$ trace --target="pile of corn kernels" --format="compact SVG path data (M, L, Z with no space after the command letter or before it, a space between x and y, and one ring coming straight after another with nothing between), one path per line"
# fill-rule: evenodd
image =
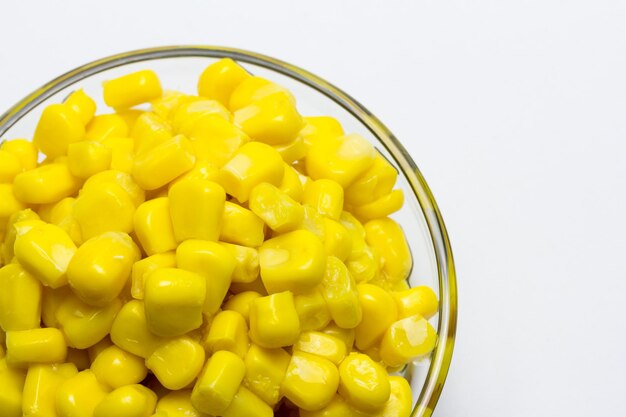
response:
M42 113L32 140L5 140L0 147L0 408L2 417L168 417L191 416L256 417L285 416L316 417L408 417L412 409L412 392L404 377L391 375L410 361L429 355L436 343L436 332L427 320L438 312L437 295L428 287L407 287L413 260L401 226L389 217L403 205L403 193L394 188L398 172L368 141L356 134L345 134L339 122L331 117L301 117L291 92L272 82L250 74L229 58L212 63L199 77L198 96L165 91L153 70L138 71L103 83L104 101L114 112L96 115L96 103L80 89L62 103L49 105Z

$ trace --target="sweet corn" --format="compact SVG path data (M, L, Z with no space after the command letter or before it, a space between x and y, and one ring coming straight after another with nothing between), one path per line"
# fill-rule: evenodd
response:
M219 167L223 166L227 162L233 157L235 153L241 146L249 141L248 136L242 131L229 121L217 115L207 115L198 120L189 134L191 139L195 154L198 160L207 161Z
M220 312L214 317L208 333L204 337L202 342L206 350L209 352L215 353L222 350L231 352L243 358L247 352L249 343L248 336L248 327L245 320L241 314L235 311L230 311L226 310Z
M119 388L108 394L97 406L94 410L93 417L109 417L113 416L120 417L150 417L154 411L157 401L157 396L154 392L142 385L128 385Z
M0 327L5 331L27 330L38 328L41 320L42 288L40 281L35 278L18 264L8 264L0 269Z
M40 204L55 203L64 198L74 195L78 190L80 186L80 180L73 176L70 171L67 164L59 162L54 162L19 174L14 178L13 187L13 191L16 198L20 201L27 204Z
M259 247L263 243L264 237L264 225L263 220L250 210L231 202L226 202L224 205L221 222L221 226L220 240L231 243L249 247Z
M33 169L37 166L38 156L38 151L33 143L25 139L4 140L0 145L0 150L10 153L17 157L22 170L29 170Z
M254 291L245 291L240 293L232 295L223 305L223 309L226 311L233 311L237 312L243 316L247 324L249 324L250 303L263 295L259 293Z
M190 384L199 374L204 364L205 356L205 352L202 346L188 337L181 337L172 340L158 347L146 361L147 368L151 370L164 387L171 390L179 390L184 388Z
M23 168L19 159L16 155L7 151L0 149L0 183L11 183L16 175L23 171Z
M236 265L236 260L232 253L218 243L200 240L188 240L181 243L176 250L176 262L179 268L196 273L206 278L206 298L203 308L203 312L207 314L215 314L222 304L229 288Z
M286 374L291 358L289 354L281 348L273 349L266 349L256 345L252 344L245 358L245 376L242 384L265 402L271 406L275 406L282 397L281 390L281 386Z
M302 137L298 136L293 140L289 142L282 144L272 146L278 151L282 158L286 163L291 164L295 162L303 159L306 155L307 151L307 147Z
M250 417L272 417L274 414L272 408L257 396L253 393L241 385L235 395L228 408L223 412L222 417L239 417L243 416Z
M125 109L116 111L116 114L123 118L130 132L132 132L136 122L139 118L145 112L138 109Z
M343 341L346 346L346 352L352 351L354 345L355 339L355 329L347 329L339 327L336 323L330 321L329 325L322 329L323 333L333 336Z
M309 182L304 189L303 199L303 203L311 206L316 209L318 213L327 216L332 219L338 220L343 210L344 194L343 188L336 181L325 179L318 180Z
M130 132L130 137L134 138L134 150L136 154L142 154L167 141L173 137L171 128L167 121L155 113L149 112L145 112L139 116Z
M113 342L109 339L111 338L107 336L101 340L97 343L87 349L88 356L91 364L97 359L100 354L110 347L114 346Z
M102 188L106 184L112 183L119 186L125 191L135 207L138 206L146 200L145 191L139 187L139 186L129 174L120 171L108 170L99 173L87 179L83 186L81 194L83 193Z
M232 283L253 283L259 276L260 271L259 260L259 254L256 249L243 246L220 242L219 244L231 254L235 259L235 268L232 275Z
M326 217L323 219L324 227L324 244L326 252L329 256L334 256L345 262L351 254L353 242L349 232L342 224L335 220Z
M7 218L16 212L25 209L26 207L22 202L17 199L14 193L14 188L13 184L0 184L0 223L5 226Z
M290 165L284 163L284 174L283 179L279 187L281 191L290 197L295 201L302 202L303 192L303 186L300 180L298 172Z
M59 327L59 323L56 318L56 314L60 305L64 302L65 298L71 294L71 290L69 286L66 285L57 289L52 289L48 287L43 287L42 299L41 318L45 327Z
M174 110L183 103L196 97L178 91L170 90L166 90L160 98L154 99L151 103L153 111L158 115L163 118L169 118L173 110Z
M196 124L205 117L220 117L225 120L230 121L232 117L229 111L217 101L196 97L183 103L174 110L171 120L174 131L185 135L190 135L195 129Z
M322 242L325 241L325 217L318 213L314 208L310 206L305 204L303 205L304 211L304 219L302 223L300 228L308 231L312 233L318 237Z
M273 230L279 233L284 233L296 229L303 220L304 216L304 210L300 204L274 186L268 183L262 183L254 187L250 195L249 205L251 210L260 218Z
M73 110L79 117L84 125L88 124L94 116L96 111L96 105L95 101L91 98L81 89L80 89L73 92L68 96L64 102L64 104Z
M133 220L134 230L139 241L146 254L153 255L170 251L176 249L177 245L172 222L170 215L170 199L166 197L162 197L146 201L139 206L134 214Z
M339 367L339 374L340 378L339 387L339 392L342 397L355 408L367 412L374 412L383 408L389 399L391 393L389 380L385 369L379 364L375 362L367 355L358 353L352 353L343 361Z
M290 96L292 101L296 101L288 90L281 86L261 77L256 76L252 76L243 80L232 92L229 102L229 109L234 112L251 104L263 98L277 93L281 93Z
M11 366L24 367L34 363L61 363L65 361L67 353L67 346L64 339L63 334L60 330L53 328L45 328L41 329L35 329L15 331L8 331L6 334L6 345L7 349L6 356L7 363Z
M291 291L295 293L302 293L312 290L322 281L326 264L326 255L323 245L315 235L305 230L297 230L263 242L259 252L261 278L269 294L284 291Z
M76 177L81 178L87 178L99 172L107 170L111 165L112 154L111 149L99 142L87 141L71 143L68 147L68 167L71 174Z
M359 284L357 288L359 296L359 300L362 310L362 321L355 329L356 345L359 350L363 351L378 343L385 333L388 328L398 319L398 314L396 305L392 296L386 291L377 286L370 284Z
M399 314L399 318L404 318L415 315L420 315L427 319L429 319L437 313L439 304L436 293L428 286L419 286L404 291L394 292L393 297L397 303Z
M327 116L317 116L313 117L304 117L304 126L300 133L308 147L313 143L320 140L332 140L344 135L344 131L340 123L335 118Z
M75 365L71 363L64 364L42 365L33 365L29 367L24 386L22 406L23 417L44 417L57 416L56 407L56 393L58 389L64 382L73 377L78 373Z
M218 182L217 181L219 170L215 165L209 162L197 159L193 169L180 176L171 182L168 186L168 191L175 185L179 182L186 180L206 180L214 182Z
M159 268L172 268L176 267L176 256L174 252L166 252L164 253L156 254L142 259L134 263L132 267L131 277L132 277L131 293L132 297L139 300L143 300L144 296L144 288L145 276L151 272Z
M329 404L335 395L339 384L339 373L336 366L328 360L321 357L302 352L295 352L292 357L284 380L282 386L282 391L287 399L288 399L302 410L313 411L321 409Z
M412 395L411 388L407 380L399 376L389 376L390 390L390 397L383 409L373 414L373 417L409 417L412 409Z
M391 193L397 179L397 170L388 162L386 158L379 154L376 157L371 167L353 182L345 191L345 198L346 202L354 206L360 206L374 201Z
M0 261L4 261L4 265L11 262L14 256L14 244L18 231L16 226L18 223L25 222L38 221L40 219L37 213L30 209L24 209L11 213L5 224L6 230L3 242L2 242L0 254ZM0 206L2 205L1 200L2 196L0 191Z
M319 410L312 411L300 410L299 415L301 417L360 417L355 414L353 410L345 401L340 395L336 395L327 406Z
M382 340L380 347L380 351L381 357L385 364L392 367L402 366L408 362L427 355L433 350L437 339L436 331L434 329L426 319L419 315L414 315L409 317L399 320L392 324L386 332Z
M402 229L399 224L389 218L381 218L383 219L372 220L365 224L366 236L367 243L372 246L381 257L382 266L382 270L390 281L395 282L407 279L410 273L413 264L411 252Z
M379 275L379 265L380 261L378 255L369 247L364 243L360 250L353 250L346 260L346 265L350 273L358 283L373 281ZM360 246L361 242L356 245Z
M133 168L134 150L134 142L132 138L126 137L108 137L99 142L111 151L111 155L110 169L124 172L130 174Z
M134 163L132 174L135 180L140 186L146 190L155 190L165 185L177 177L193 168L195 160L191 143L186 137L179 135L137 156Z
M332 318L337 325L344 328L355 328L361 322L362 316L362 310L358 298L358 294L355 282L344 264L337 258L330 256L328 258L326 269L322 282L322 292L327 304Z
M0 357L0 387L3 387L0 391L0 411L1 409L4 417L23 417L22 413L23 393L25 381L25 375L22 370L21 370L8 366L6 359Z
M171 187L168 194L170 202L169 206L175 238L179 242L189 239L199 239L215 241L219 238L225 201L225 191L220 185L212 181L188 179L179 182Z
M303 352L318 356L328 360L337 365L341 363L346 355L346 345L342 340L330 335L320 332L311 331L301 333L293 348L294 353L299 352Z
M383 218L399 210L402 206L404 202L404 195L402 190L397 189L378 199L369 203L359 206L353 208L353 213L359 218L365 221L375 219Z
M111 339L115 345L128 352L143 358L148 358L163 341L163 339L151 333L148 327L145 311L145 307L143 301L133 300L125 304L120 310L112 324L110 333Z
M66 154L68 145L83 139L85 136L85 126L80 116L69 105L63 104L52 104L44 109L37 125L33 138L34 145L42 151L48 158L55 158Z
M155 73L150 70L142 70L116 78L116 79L106 81L103 83L104 95L104 100L107 105L114 108L126 108L151 101L162 96L162 89L160 81Z
M171 392L159 399L156 409L156 413L152 417L208 417L208 416L196 410L191 401L191 390L182 390L180 391L175 391Z
M130 233L133 229L133 218L135 210L135 206L130 196L122 187L115 183L110 182L100 184L99 188L92 187L84 188L76 200L74 206L74 216L80 228L83 239L89 239L107 232L117 232Z
M147 375L147 370L143 358L136 356L125 351L114 345L105 349L97 355L91 366L91 369L100 383L113 389L116 389L126 385L139 384Z
M322 293L317 289L316 289L308 293L295 295L294 300L295 307L299 317L302 331L319 330L327 326L331 319L329 311Z
M101 141L106 138L111 137L127 137L129 133L129 129L123 117L117 114L104 114L96 116L90 121L86 127L85 139L89 141Z
M300 332L300 324L298 315L294 304L293 295L290 291L286 291L255 299L251 304L250 309L250 337L254 343L263 347L270 348L275 348L292 345L297 339Z
M212 415L221 415L229 406L238 390L246 371L246 367L242 359L235 354L227 351L218 351L208 360L193 389L191 396L191 401L195 408L201 412Z
M231 95L233 91L241 82L250 77L249 73L230 58L223 58L207 67L200 76L198 83L197 90L199 95L207 98L216 100L225 106L228 106Z
M99 384L94 374L91 370L85 370L75 375L68 379L59 386L56 393L56 406L59 417L93 417L95 409L102 400L106 397L107 393L104 387Z
M259 142L249 142L240 147L229 161L220 169L219 178L218 180L228 194L234 197L240 202L246 202L252 189L257 185L263 182L267 182L273 185L279 186L284 176L284 164L280 155L277 151L270 146Z

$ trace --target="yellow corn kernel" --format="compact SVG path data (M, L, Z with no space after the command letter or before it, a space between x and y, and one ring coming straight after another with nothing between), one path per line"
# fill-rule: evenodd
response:
M65 99L64 104L73 110L77 114L84 125L88 124L94 116L96 111L96 105L95 101L91 98L81 89L80 89L73 92Z
M0 149L0 183L11 183L16 175L23 171L23 168L19 159L16 155L7 151Z
M121 387L108 394L97 406L94 410L93 417L109 417L113 416L120 417L150 417L154 411L157 401L157 395L148 388L142 385L135 384Z
M132 171L134 159L134 142L132 138L126 137L108 137L99 142L111 151L111 155L110 169L124 172L130 174Z
M237 312L242 315L247 323L249 323L250 304L254 300L262 296L263 295L255 291L245 291L234 295L229 298L223 305L223 309L226 311L233 311Z
M352 134L339 137L338 139L316 141L311 144L306 159L306 165L307 171L311 178L315 180L324 178L333 180L337 182L344 188L348 187L362 174L370 168L377 154L372 144L362 137L356 134Z
M65 361L67 353L67 346L64 339L63 334L60 330L53 328L45 328L41 329L35 329L15 331L8 331L6 334L6 345L7 349L6 356L7 363L12 366L23 367L35 363L61 363Z
M135 205L126 191L120 186L115 183L102 183L99 188L84 188L76 200L74 206L74 216L79 225L83 239L88 239L110 231L129 233L133 231L133 218L135 210Z
M281 385L285 377L291 358L291 356L284 350L280 348L274 349L266 349L256 345L252 344L245 358L245 377L243 383L247 388L271 406L275 406L282 397L281 390Z
M185 102L194 98L194 96L191 96L178 91L170 90L166 90L161 97L151 101L152 111L161 117L165 119L169 118L172 112L180 105Z
M38 156L38 151L34 144L31 141L24 139L5 140L0 146L0 150L5 151L14 155L18 158L20 164L22 169L27 170L33 169L37 166Z
M261 277L265 286L269 293L274 293L287 290L297 293L303 293L312 290L322 281L326 264L326 255L323 245L315 235L305 230L297 230L265 241L259 251Z
M284 164L280 155L277 151L270 146L259 142L249 142L240 147L232 158L220 169L219 182L228 194L235 197L239 202L246 202L252 189L257 185L263 182L267 182L276 186L280 185L284 175Z
M396 305L392 296L388 292L377 286L370 284L359 284L357 288L362 309L363 315L361 323L355 329L356 341L356 345L359 350L363 351L378 343L385 333L389 326L395 322L398 318L398 313Z
M317 210L310 206L311 205L303 204L304 212L304 219L301 225L301 229L307 230L317 236L321 241L325 241L325 225L324 216L318 213Z
M206 279L197 273L175 268L161 268L153 271L145 277L145 310L148 327L154 334L164 337L180 336L201 326L202 322L202 312L206 296Z
M341 396L335 394L335 396L328 405L319 410L312 411L300 410L299 415L301 417L360 417L355 414L353 410L345 401Z
M345 191L345 198L346 202L354 206L360 206L371 202L391 193L397 179L397 170L388 162L386 158L379 154L376 157L371 167L353 182Z
M212 181L188 179L177 183L169 189L169 206L175 238L179 242L189 239L200 239L214 241L219 238L225 200L225 192L220 185Z
M235 268L232 275L232 283L253 283L259 276L260 267L259 264L259 254L256 249L238 245L220 242L219 244L229 252L235 259Z
M193 169L180 176L168 184L168 191L175 185L179 182L186 180L204 180L216 182L218 178L219 170L215 165L209 162L202 160L197 159Z
M273 146L279 153L284 161L289 164L293 163L304 158L307 152L307 147L302 137L298 136L293 140L286 143Z
M80 181L71 174L67 164L57 162L44 165L34 169L20 173L15 177L13 185L13 191L16 198L23 203L32 204L41 204L54 203L66 197L74 195L80 187Z
M401 366L413 360L430 354L436 344L437 336L435 330L425 318L419 315L414 315L397 321L390 326L383 338L380 347L380 352L382 360L389 366L394 367Z
M299 336L298 340L293 347L294 353L299 352L303 352L318 356L328 360L336 365L340 364L346 355L346 345L342 340L322 332L308 331L310 332L304 332Z
M355 337L355 329L347 329L339 327L336 323L330 322L325 328L321 330L324 333L335 337L343 341L346 346L346 352L352 351L354 345Z
M207 351L214 353L221 350L229 351L241 357L244 357L248 349L249 342L248 337L248 327L245 320L241 314L235 311L227 311L220 311L213 319L208 333L203 340L203 344Z
M295 103L295 100L291 94L287 89L268 80L257 76L252 76L243 80L232 92L229 102L229 109L234 112L251 104L265 97L278 93L287 94Z
M88 351L84 350L76 349L72 348L68 348L68 351L66 359L66 363L74 366L78 371L82 371L86 369L90 368L91 364L90 357L89 359Z
M399 318L404 318L418 314L428 319L435 315L438 311L438 301L437 296L433 290L427 286L418 286L413 288L406 290L393 293L393 297L398 305Z
M166 197L162 197L146 201L139 206L134 214L133 221L135 233L143 249L148 255L152 255L166 252L174 250L177 246L170 214L170 200Z
M238 356L233 353L226 351L218 351L208 360L193 389L191 396L192 403L197 410L204 413L212 415L221 415L228 407L232 401L243 379L246 369L243 360Z
M87 178L99 172L108 170L111 165L112 154L111 149L99 142L87 141L73 143L68 146L68 167L71 174L76 177L81 178Z
M132 279L131 294L133 298L140 300L144 300L144 289L145 277L151 272L160 268L172 268L176 267L176 256L174 252L165 252L146 257L134 263L132 267L131 275Z
M284 163L284 174L283 179L279 187L279 189L290 197L295 201L302 202L303 191L303 187L301 182L297 171L290 165Z
M189 132L189 136L192 140L195 155L200 160L208 161L220 167L230 160L241 146L249 141L248 136L242 131L228 120L219 115L209 114L196 121L193 127Z
M52 104L44 109L37 125L33 138L34 145L50 158L54 158L66 154L68 145L78 141L85 137L85 128L83 122L80 117L70 106L63 104Z
M26 207L22 202L17 199L14 193L14 188L13 184L0 184L0 221L2 224L6 224L6 219L14 213L21 210L25 209Z
M176 250L176 262L179 268L196 273L206 278L206 297L203 312L207 314L215 314L218 310L223 302L231 283L233 273L236 266L236 260L233 254L218 243L200 240L188 240L181 243Z
M43 287L42 300L41 318L45 327L59 327L59 324L56 318L56 314L60 305L62 304L67 296L71 294L71 290L68 286L64 286L57 289L52 289L48 287Z
M180 175L192 169L195 162L195 158L191 143L185 136L179 135L137 156L135 160L132 174L135 180L140 186L146 190L155 190L165 185Z
M123 306L115 318L110 331L111 339L115 345L128 352L143 358L148 358L161 343L163 339L151 333L147 323L144 303L137 300L132 300Z
M36 212L30 209L24 209L18 211L12 212L5 224L6 228L4 239L1 246L0 257L0 261L3 260L5 265L11 262L14 256L14 245L17 234L16 224L23 222L38 221L39 217ZM0 191L0 203L2 200L2 195Z
M101 340L97 343L87 349L88 356L91 363L95 361L101 353L110 347L115 346L111 340L108 336Z
M320 214L327 216L332 219L338 220L343 210L344 194L343 188L336 181L325 179L318 180L309 182L304 188L303 203L311 206L317 210Z
M382 264L382 270L391 282L395 282L407 279L410 273L413 264L411 252L402 229L400 225L390 218L381 218L383 219L372 220L365 224L366 236L367 243L380 255Z
M322 292L327 304L332 318L337 325L344 328L354 328L361 322L362 316L362 310L358 298L358 294L355 281L344 264L337 258L330 256L328 258L326 269L322 282Z
M42 223L33 226L30 230L16 237L15 244L15 255L19 263L42 282L46 287L57 288L67 284L67 271L68 265L76 250L76 246L67 233L57 226L49 224Z
M28 370L24 386L22 407L23 417L44 417L57 416L56 407L56 394L57 390L64 382L73 377L78 373L75 365L70 363L65 364L39 365L32 365Z
M174 110L171 118L172 126L175 132L190 136L195 129L197 123L205 117L220 117L228 121L232 119L230 112L216 100L210 100L196 97L181 104Z
M116 232L107 232L101 235L91 238L78 248L68 267L67 274L69 284L80 299L88 304L96 306L105 306L120 295L130 276L132 266L141 256L131 237L124 233Z
M375 413L375 417L409 417L412 409L412 393L411 388L407 380L399 376L390 376L389 379L391 395L389 399L382 410Z
M132 131L135 125L140 116L147 112L137 109L126 109L122 110L117 110L116 114L123 118L127 126L128 126L129 132L133 132Z
M322 293L317 289L308 293L296 295L294 297L294 304L299 317L302 331L319 330L327 326L331 319L330 314Z
M147 375L147 370L143 358L136 356L125 351L114 345L105 349L97 355L91 366L91 369L101 384L116 389L125 385L137 384L143 380Z
M251 304L250 309L250 337L254 343L263 347L270 348L275 348L292 345L297 339L300 332L300 324L298 315L294 305L293 294L289 291L286 291L255 299Z
M134 150L136 154L141 154L171 139L173 137L171 128L165 120L155 113L151 112L143 112L138 118L130 132L130 136L134 139Z
M300 204L274 186L268 183L261 183L255 187L250 194L249 206L251 210L269 226L273 230L279 233L291 231L297 228L304 218L304 210Z
M250 247L260 247L264 240L264 225L263 220L250 210L231 202L225 202L221 222L220 240L230 243Z
M171 390L179 390L184 388L190 384L200 373L204 364L205 356L205 352L202 346L187 336L174 339L158 347L146 361L147 368L151 370L164 387Z
M159 399L156 409L156 413L151 417L210 417L196 410L191 401L191 390L181 390L179 391L173 391Z
M94 117L86 127L85 139L91 141L101 141L106 138L111 137L127 137L129 133L129 129L123 117L117 114L103 114Z
M244 387L240 386L229 406L221 415L223 417L238 417L242 416L251 417L272 417L274 414L272 408L257 396L253 393Z
M107 394L105 388L99 384L94 374L91 370L85 370L75 375L68 379L59 386L55 395L56 399L56 406L59 417L93 417L94 410Z
M284 380L282 386L282 390L286 398L288 399L302 410L311 411L319 410L328 405L336 394L339 383L339 373L336 366L328 360L317 356L302 352L294 352L292 357Z
M199 95L207 98L216 100L225 106L228 106L231 95L234 90L241 82L250 77L247 71L230 58L223 58L207 67L201 75L198 81L197 89Z
M399 210L402 206L404 202L404 195L402 190L397 189L378 199L369 203L359 206L353 207L352 212L359 218L365 221L375 219L383 218Z
M379 364L375 362L367 355L358 353L352 353L343 361L339 367L339 374L340 378L339 389L340 395L350 404L357 409L367 412L374 412L383 408L389 399L391 393L389 380L385 369Z
M0 391L0 411L1 409L4 417L23 417L22 411L23 395L26 375L21 370L8 366L6 359L0 357L0 387L3 387Z
M332 140L344 135L344 131L340 123L335 118L327 116L316 116L312 117L304 117L304 126L300 133L307 145L310 146L310 144L319 140Z
M151 70L142 70L107 81L103 82L104 96L104 100L107 105L114 108L126 108L151 101L162 96L162 89L160 81L157 75Z
M135 207L138 206L146 200L145 191L139 187L139 186L128 173L114 170L109 170L98 173L87 179L83 186L81 193L87 192L101 188L106 184L112 183L121 187L127 194Z
M324 225L324 244L327 255L334 256L343 261L346 261L352 251L352 237L346 228L339 222L326 217L323 219Z
M358 283L372 281L377 275L379 271L379 258L375 252L368 246L363 243L364 246L358 251L353 250L346 261L346 265L350 273ZM361 246L361 241L357 245Z
M35 278L18 264L8 264L0 269L0 326L4 331L25 330L38 328L41 320L42 288L40 281Z

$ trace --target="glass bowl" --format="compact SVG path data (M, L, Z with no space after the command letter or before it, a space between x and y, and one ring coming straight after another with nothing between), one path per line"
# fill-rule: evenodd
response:
M311 73L282 61L250 52L228 48L204 46L179 46L139 50L105 58L75 69L51 81L16 104L0 117L0 140L18 138L31 138L42 110L49 104L60 102L70 93L79 87L96 100L100 110L106 107L102 100L101 82L140 69L151 69L157 72L165 88L195 93L197 80L203 69L212 62L225 57L234 59L252 73L269 79L290 89L295 95L300 112L305 115L329 115L338 119L348 133L358 133L370 141L400 172L397 185L405 194L405 206L392 217L402 225L414 257L414 266L409 279L410 285L429 285L437 292L440 300L439 313L431 319L431 324L438 329L438 342L431 356L408 366L403 373L412 385L414 406L412 416L417 417L431 416L444 384L452 357L456 325L457 303L455 272L450 244L442 218L428 186L411 157L401 144L383 124L363 106L343 91Z

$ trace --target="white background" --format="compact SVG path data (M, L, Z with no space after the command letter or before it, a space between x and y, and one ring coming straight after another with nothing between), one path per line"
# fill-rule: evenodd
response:
M469 1L263 1L195 1L152 1L101 1L87 9L87 2L4 1L0 26L0 112L49 79L86 62L118 52L152 46L180 44L202 44L232 46L268 54L306 68L346 90L381 118L409 149L432 188L447 223L456 259L460 301L458 339L452 368L435 416L626 416L626 333L625 317L626 275L624 267L626 224L626 2L605 0Z

